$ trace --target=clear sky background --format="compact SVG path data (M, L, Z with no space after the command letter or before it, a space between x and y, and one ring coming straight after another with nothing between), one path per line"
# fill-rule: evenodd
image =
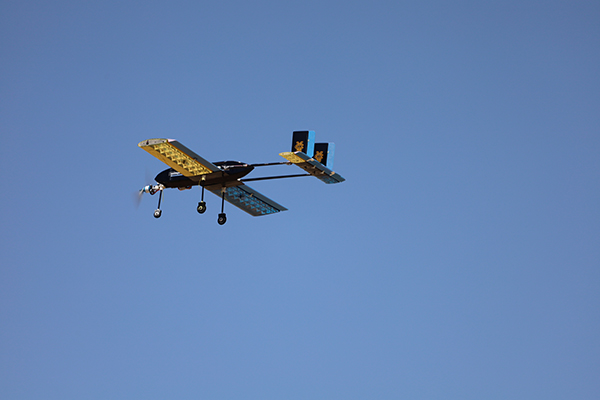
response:
M596 1L199 1L105 1L1 1L0 6L0 156L3 189L0 202L0 398L8 399L597 399L600 395L600 4ZM277 154L290 148L292 130L315 130L318 141L336 142L335 170L348 180L340 185L326 185L313 177L252 183L252 187L287 207L289 212L254 218L230 205L227 225L216 225L220 199L207 192L208 210L203 216L195 212L201 190L164 192L162 218L152 218L158 196L146 196L137 210L131 195L166 166L136 146L142 139L173 137L210 161L239 160L249 163L283 161ZM297 173L294 166L252 172Z

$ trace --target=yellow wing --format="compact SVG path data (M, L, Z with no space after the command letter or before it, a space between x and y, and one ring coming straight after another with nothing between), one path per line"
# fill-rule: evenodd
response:
M216 166L201 157L177 141L172 139L148 139L139 143L138 146L146 151L175 170L188 177L208 174L219 170Z

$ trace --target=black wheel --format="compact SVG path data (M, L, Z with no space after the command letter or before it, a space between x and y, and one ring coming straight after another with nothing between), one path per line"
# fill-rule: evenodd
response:
M198 203L197 210L198 213L203 214L206 210L207 209L206 204L204 201L202 201Z
M159 209L158 209L154 211L154 216L155 218L159 218L161 215L162 211Z
M225 224L227 220L226 215L225 213L221 213L218 215L218 219L217 221L219 225L221 225Z

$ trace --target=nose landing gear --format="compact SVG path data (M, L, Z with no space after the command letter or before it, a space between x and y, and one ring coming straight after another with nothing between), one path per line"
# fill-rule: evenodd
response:
M161 188L160 190L158 204L157 208L154 212L154 214L153 214L155 218L160 218L162 212L160 208L160 206L162 198L163 191Z

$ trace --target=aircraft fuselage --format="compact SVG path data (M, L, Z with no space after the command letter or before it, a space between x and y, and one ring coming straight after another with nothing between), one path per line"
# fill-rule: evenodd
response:
M159 173L155 178L156 182L161 184L168 188L185 188L197 185L205 187L217 185L220 186L235 186L241 184L238 180L251 172L255 168L251 165L235 161L221 161L213 163L221 170L219 171L193 177L187 177L172 168L167 169Z

